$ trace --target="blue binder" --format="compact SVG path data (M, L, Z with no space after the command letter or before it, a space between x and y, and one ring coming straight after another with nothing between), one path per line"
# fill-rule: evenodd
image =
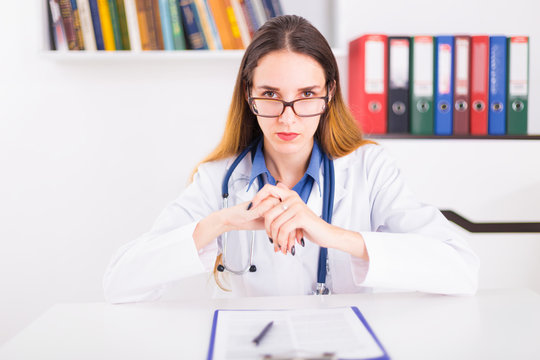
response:
M453 131L453 111L454 75L454 36L437 36L435 39L435 92L434 101L435 105L434 118L434 135L452 135Z
M507 38L504 36L491 36L489 50L489 100L488 123L488 135L502 135L506 134L506 90L507 42Z

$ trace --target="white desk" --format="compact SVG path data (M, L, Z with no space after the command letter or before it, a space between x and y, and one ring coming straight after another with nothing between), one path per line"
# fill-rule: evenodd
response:
M540 295L529 290L486 290L473 297L454 297L413 293L316 296L202 300L198 302L171 302L117 305L98 303L57 304L0 348L0 359L153 359L206 359L213 310L219 308L277 308L357 306L393 359L540 359Z

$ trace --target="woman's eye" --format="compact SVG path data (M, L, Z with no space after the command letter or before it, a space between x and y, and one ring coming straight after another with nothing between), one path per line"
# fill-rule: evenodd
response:
M275 92L271 91L265 91L263 94L264 97L268 97L272 98L276 97L276 96Z
M303 93L303 97L311 97L315 94L311 91L304 91Z

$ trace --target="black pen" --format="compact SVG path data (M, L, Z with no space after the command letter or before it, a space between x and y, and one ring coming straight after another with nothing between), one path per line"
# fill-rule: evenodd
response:
M255 337L252 341L257 347L261 341L268 332L272 326L273 324L273 320L266 325L260 333L260 334Z

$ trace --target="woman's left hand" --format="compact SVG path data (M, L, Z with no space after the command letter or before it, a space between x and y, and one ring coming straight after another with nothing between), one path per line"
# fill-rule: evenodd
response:
M296 192L288 188L280 182L277 186L266 184L256 195L252 201L254 209L265 199L269 197L278 198L282 200L263 214L266 232L273 241L275 252L280 251L285 254L289 253L297 240L300 243L305 235L313 242L322 247L326 247L330 244L329 240L335 237L335 227L327 223L313 212L304 202Z

